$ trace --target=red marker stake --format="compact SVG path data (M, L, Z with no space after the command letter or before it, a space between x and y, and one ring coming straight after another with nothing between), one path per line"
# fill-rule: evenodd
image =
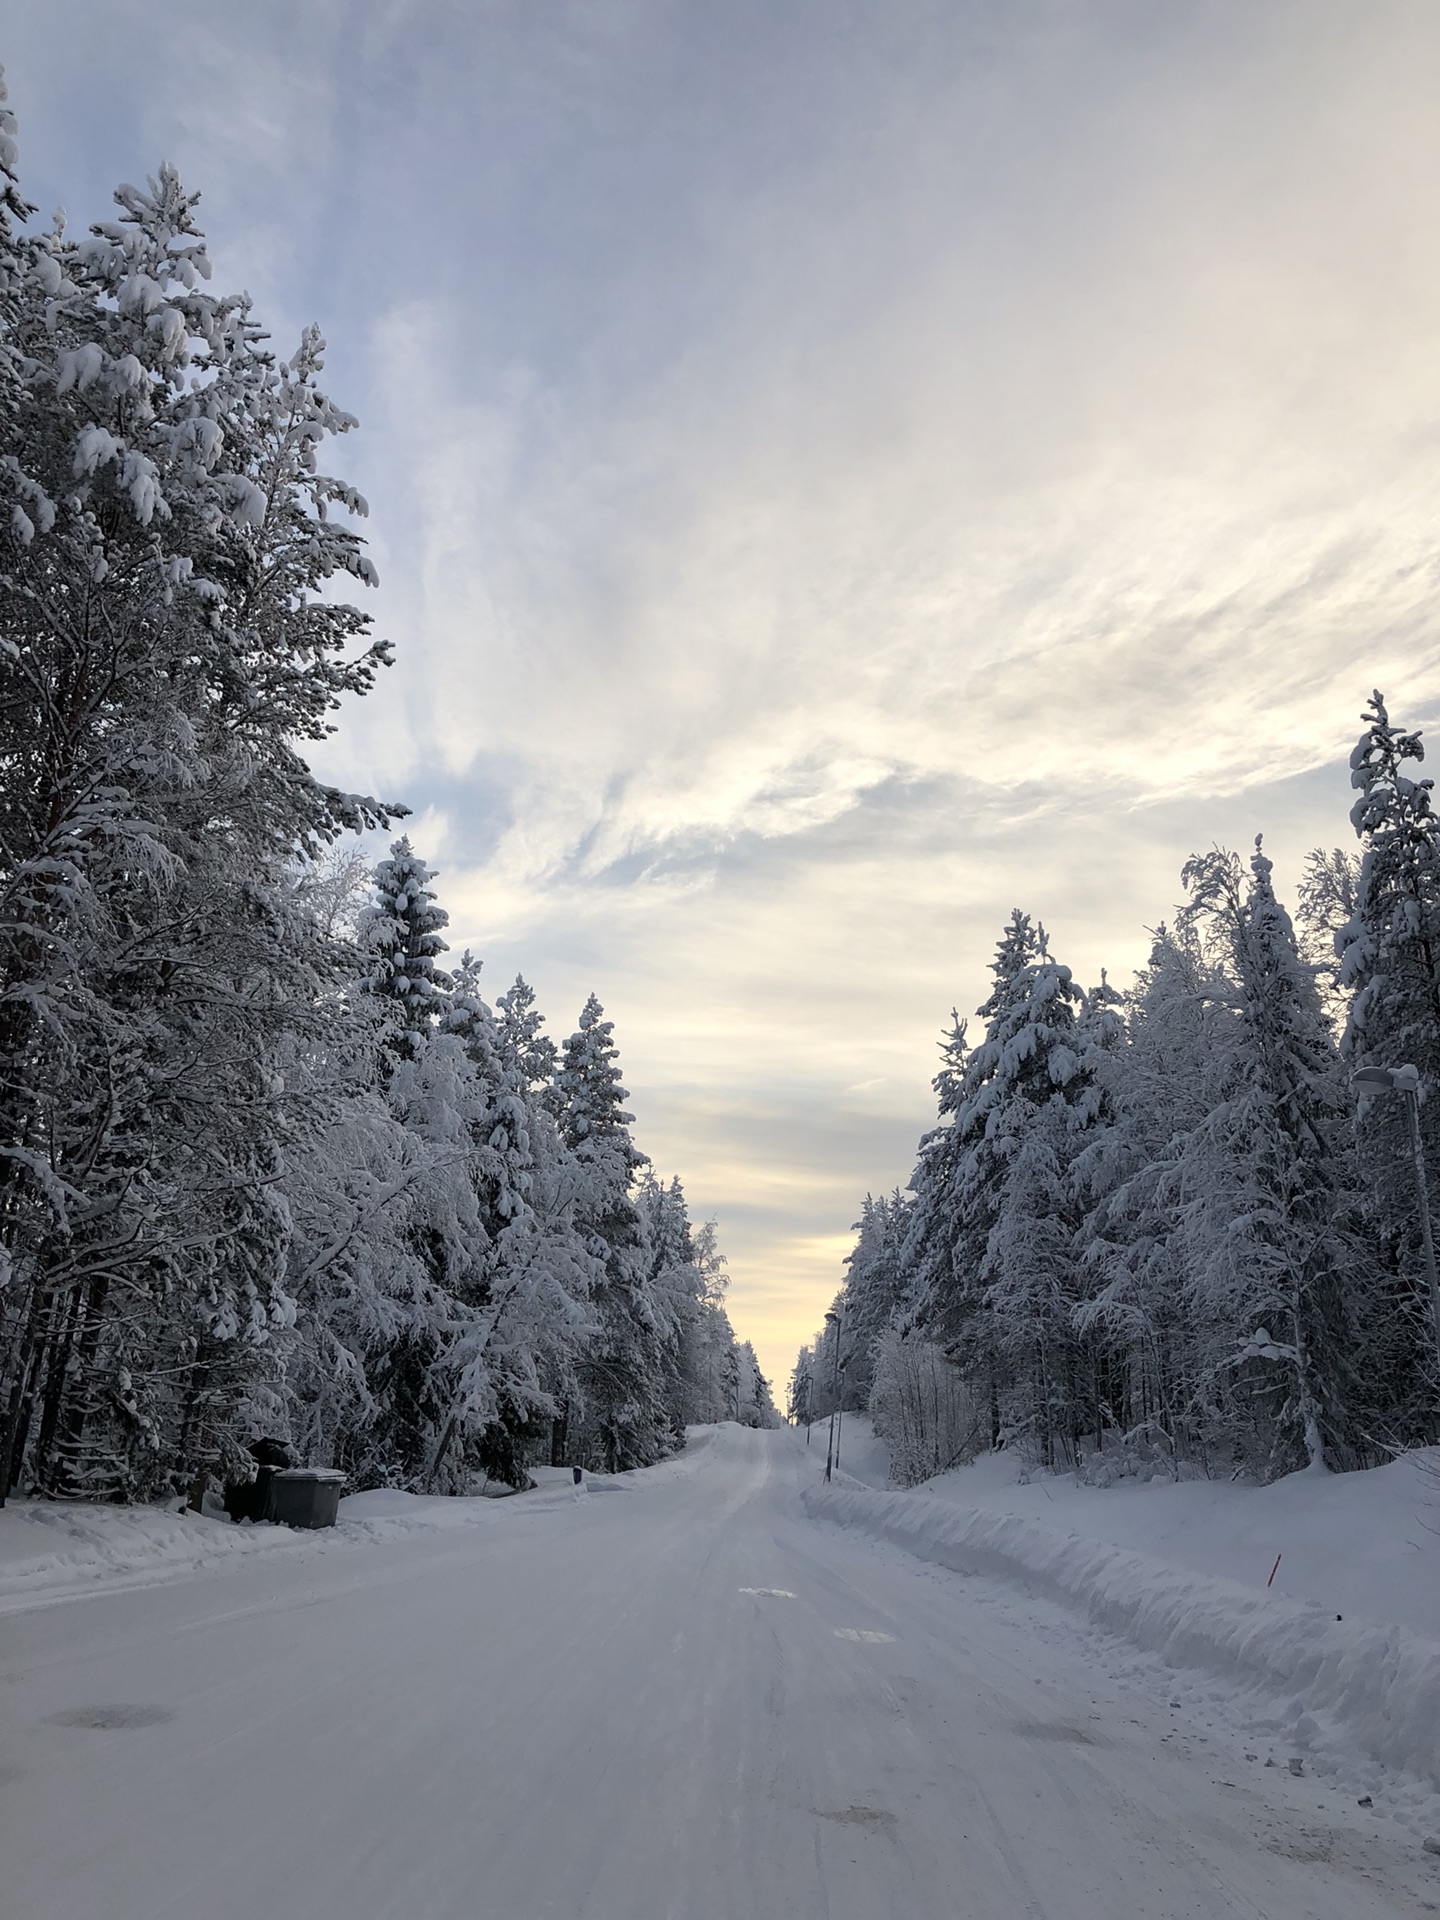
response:
M1276 1559L1267 1583L1267 1589L1273 1585L1274 1578L1282 1557L1282 1553L1277 1553Z

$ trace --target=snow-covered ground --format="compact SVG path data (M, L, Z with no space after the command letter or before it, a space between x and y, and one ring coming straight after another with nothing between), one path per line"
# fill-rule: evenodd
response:
M122 1507L12 1500L0 1513L0 1613L106 1590L148 1585L257 1556L314 1557L334 1554L363 1543L491 1525L509 1496L462 1499L420 1496L397 1490L374 1490L343 1497L336 1528L318 1533L297 1532L277 1525L234 1524L219 1511L203 1515L159 1506ZM537 1488L521 1497L529 1510L577 1499L570 1469L533 1468ZM685 1455L655 1471L667 1476L690 1471L715 1429L695 1428ZM625 1489L637 1476L585 1475L583 1498Z
M389 1495L339 1529L155 1581L33 1596L0 1621L0 1838L5 1910L21 1920L255 1920L449 1920L771 1920L780 1913L838 1920L1140 1920L1288 1920L1424 1914L1440 1904L1440 1862L1420 1850L1422 1806L1380 1788L1368 1810L1343 1775L1291 1777L1281 1736L1261 1743L1243 1722L1250 1696L1223 1703L1059 1607L998 1580L965 1577L857 1532L804 1517L823 1456L792 1435L720 1428L679 1461L576 1499L562 1483L510 1501L448 1504L476 1517L443 1527Z
M1329 1612L1384 1625L1398 1625L1440 1641L1440 1450L1428 1449L1365 1473L1315 1475L1305 1471L1263 1488L1222 1480L1123 1482L1107 1488L1079 1485L1071 1475L1028 1475L1014 1455L994 1454L926 1483L919 1493L963 1507L1017 1514L1057 1529L1143 1553L1201 1574L1265 1590L1284 1596L1312 1601ZM854 1420L858 1454L844 1465L872 1486L886 1485L887 1458L864 1421Z
M884 1455L863 1421L855 1420L844 1471L824 1487L815 1461L805 1499L810 1512L965 1574L999 1577L1060 1600L1180 1673L1204 1677L1216 1701L1230 1688L1249 1689L1257 1705L1237 1723L1278 1739L1287 1761L1368 1787L1385 1782L1396 1813L1432 1823L1431 1796L1440 1786L1440 1650L1434 1453L1413 1455L1369 1474L1302 1473L1265 1489L1213 1482L1081 1485L1070 1476L1028 1474L1016 1459L995 1455L907 1492L884 1489Z

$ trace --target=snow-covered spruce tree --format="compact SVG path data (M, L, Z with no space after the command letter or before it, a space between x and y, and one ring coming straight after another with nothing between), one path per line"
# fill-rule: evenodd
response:
M551 1109L580 1172L576 1222L593 1257L603 1264L604 1278L593 1299L601 1330L578 1363L581 1405L568 1411L565 1446L570 1461L616 1472L662 1459L672 1444L664 1387L666 1325L650 1285L641 1220L631 1189L648 1159L633 1145L611 1022L592 993L563 1049L550 1094Z
M903 1260L911 1275L911 1303L904 1322L938 1342L991 1408L992 1438L1025 1437L1047 1462L1097 1426L1094 1365L1073 1318L1088 1285L1077 1244L1086 1201L1070 1168L1098 1111L1091 1073L1075 1029L1082 998L1067 969L1051 959L1042 933L1017 909L1004 931L991 966L995 984L979 1015L986 1021L985 1039L937 1083L951 1122L928 1139L913 1183L916 1196Z
M1000 1058L996 1038L1021 975L1037 956L1038 942L1028 917L1016 909L1004 931L991 964L994 986L978 1013L987 1023L985 1041L969 1049L966 1026L956 1015L942 1050L942 1068L935 1080L941 1124L921 1141L920 1159L910 1185L915 1197L902 1258L908 1278L910 1320L959 1360L963 1349L967 1374L986 1366L996 1441L1000 1440L999 1376L988 1360L987 1334L981 1314L984 1298L984 1256L998 1192L997 1160L987 1147L988 1087Z
M848 1370L849 1342L840 1316L844 1305L844 1288L835 1297L823 1323L810 1346L811 1421L825 1419L839 1406L844 1394L845 1375Z
M1378 690L1366 715L1367 726L1351 756L1352 782L1358 794L1350 815L1363 849L1352 917L1338 938L1341 987L1350 994L1349 1016L1341 1043L1347 1066L1413 1064L1420 1072L1420 1125L1423 1155L1433 1196L1440 1162L1440 913L1440 821L1434 812L1431 780L1412 778L1406 768L1424 757L1421 736L1393 725ZM1402 1102L1392 1097L1366 1102L1357 1126L1362 1169L1389 1271L1386 1283L1391 1339L1367 1364L1383 1369L1392 1386L1396 1432L1436 1437L1437 1392L1412 1162Z
M687 1425L713 1423L728 1418L728 1407L723 1384L728 1357L736 1344L725 1304L728 1279L725 1256L718 1250L716 1222L710 1219L691 1231L695 1265L701 1285L696 1312L682 1354Z
M1125 1452L1141 1464L1203 1458L1193 1314L1184 1261L1172 1234L1171 1202L1167 1191L1173 1146L1199 1128L1221 1095L1213 1030L1231 990L1202 952L1194 926L1184 918L1173 928L1162 925L1154 933L1147 967L1141 970L1126 1001L1127 1030L1124 1048L1097 1066L1097 1078L1111 1075L1117 1113L1110 1125L1098 1128L1076 1161L1076 1171L1094 1197L1082 1238L1092 1277L1090 1296L1076 1312L1082 1328L1100 1333L1123 1379L1111 1399Z
M1405 767L1424 758L1421 735L1393 726L1378 690L1365 717L1369 723L1351 756L1352 782L1359 794L1350 815L1363 849L1353 917L1340 936L1343 982L1353 996L1344 1046L1354 1061L1417 1064L1428 1086L1440 1070L1440 823L1432 807L1432 781L1410 778ZM1427 1136L1440 1122L1430 1115Z
M383 1078L390 1112L415 1142L414 1159L426 1166L407 1194L408 1231L426 1282L413 1296L418 1308L368 1361L376 1409L376 1470L429 1490L464 1486L477 1474L519 1486L527 1482L526 1462L542 1447L557 1411L556 1382L567 1377L576 1353L595 1332L586 1302L600 1275L574 1224L574 1211L584 1184L531 1083L538 1018L521 990L501 1022L479 991L479 967L467 954L454 975L438 968L447 917L436 901L430 869L403 840L376 872L376 905L360 924L370 996L395 1009L387 1036L390 1064Z
M374 899L360 917L359 942L369 964L367 986L372 993L395 1004L399 1011L394 1027L396 1049L402 1056L419 1050L433 1031L451 981L435 960L448 949L441 930L448 925L448 914L438 906L430 881L436 877L404 837L392 845L390 858L377 865L372 880Z
M528 1093L541 1093L550 1086L558 1066L558 1051L553 1041L542 1032L545 1017L536 1009L534 991L522 976L518 976L510 989L496 999L497 1043L515 1084Z
M404 838L374 870L374 904L359 917L364 988L381 1020L380 1080L392 1118L410 1137L415 1170L407 1195L407 1234L421 1280L412 1297L413 1311L393 1330L382 1351L365 1357L375 1407L374 1468L401 1485L427 1485L435 1468L454 1397L446 1362L468 1319L467 1307L478 1290L475 1268L482 1231L471 1171L471 1128L480 1099L461 1040L441 1033L441 1015L453 982L436 961L448 948L442 930L449 922L432 888L434 874Z
M47 1490L127 1497L175 1484L231 1443L232 1412L293 1309L282 1283L286 1224L273 1185L284 1151L309 1125L299 1102L278 1100L270 1058L282 1038L303 1030L338 960L296 897L290 867L345 829L379 824L384 811L315 782L295 744L321 735L343 695L366 692L387 650L364 642L365 618L327 590L337 576L374 579L358 539L334 510L364 511L357 495L319 470L322 443L354 424L318 390L323 345L312 331L289 363L272 352L245 299L214 296L191 197L168 168L145 190L119 189L120 217L74 242L61 230L2 243L4 456L0 460L0 1164L6 1285L0 1298L0 1498L16 1476Z
M246 1433L267 1433L289 1440L304 1460L343 1466L359 1486L386 1484L403 1474L389 1450L390 1407L386 1387L388 1356L409 1350L443 1323L445 1303L433 1284L423 1233L436 1175L436 1147L398 1118L388 1097L393 1029L371 997L360 992L337 1002L325 1035L299 1037L281 1063L288 1094L321 1107L326 1118L284 1164L279 1190L288 1225L285 1286L296 1303L295 1326L279 1344L284 1378L253 1390L241 1411Z
M814 1398L815 1392L815 1354L813 1346L805 1345L799 1349L787 1391L787 1411L789 1419L796 1425L804 1424L808 1428L815 1416Z
M558 1406L552 1383L568 1375L575 1356L597 1331L587 1301L599 1277L567 1211L555 1215L553 1193L540 1191L560 1144L552 1121L528 1086L526 1065L506 1048L494 1014L479 994L479 967L465 955L441 1019L442 1036L460 1040L470 1072L468 1127L471 1141L470 1174L478 1204L478 1230L462 1296L465 1312L444 1360L451 1404L428 1478L435 1485L448 1451L457 1462L513 1485L526 1485L525 1463L547 1444Z
M869 1406L876 1344L902 1307L905 1291L901 1254L908 1225L908 1204L898 1190L888 1197L864 1196L860 1221L854 1225L858 1241L846 1259L847 1275L842 1292L846 1347L850 1355L845 1377L845 1405L850 1410L863 1411Z
M760 1371L757 1357L749 1341L738 1343L736 1350L735 1418L739 1424L757 1429L774 1429L783 1423L774 1405L770 1384Z
M736 1342L723 1306L727 1281L724 1256L718 1252L714 1221L692 1228L680 1178L663 1183L646 1167L641 1174L637 1198L647 1262L649 1289L661 1331L662 1380L673 1446L683 1446L686 1426L724 1419L728 1415L718 1388L724 1357Z
M987 1036L976 1057L990 1071L974 1096L980 1130L961 1169L960 1193L974 1193L973 1210L990 1216L981 1270L984 1284L981 1351L992 1376L1003 1381L1006 1431L1025 1440L1047 1465L1078 1458L1083 1434L1102 1434L1108 1412L1098 1399L1096 1355L1077 1327L1076 1313L1089 1288L1080 1240L1088 1199L1073 1165L1102 1106L1077 1029L1083 998L1068 969L1051 959L1043 929L1036 929L1034 957L1007 979L1001 1001L988 1013Z
M1309 967L1300 957L1289 917L1274 895L1269 862L1257 846L1248 883L1236 856L1218 851L1189 862L1183 875L1192 897L1184 921L1196 931L1204 964L1199 991L1207 1060L1205 1112L1171 1135L1143 1191L1154 1207L1170 1273L1183 1289L1189 1424L1208 1456L1270 1476L1305 1462L1355 1464L1358 1434L1351 1390L1356 1317L1365 1296L1366 1255L1349 1178L1349 1113L1334 1043Z
M606 1281L605 1253L581 1222L582 1203L591 1183L588 1174L566 1144L554 1111L553 1084L559 1052L542 1030L545 1018L536 1008L533 988L520 976L496 1002L495 1046L503 1075L522 1097L527 1117L530 1159L529 1213L537 1244L535 1256L568 1300L585 1303L585 1326L547 1343L541 1355L541 1378L551 1406L549 1445L538 1452L553 1465L568 1464L572 1412L577 1417L582 1398L578 1368L580 1356L593 1344L598 1332L595 1302Z
M943 1064L931 1083L937 1095L937 1126L922 1136L909 1188L913 1197L899 1254L900 1284L910 1317L938 1325L940 1302L959 1298L962 1286L954 1265L956 1250L952 1198L962 1140L954 1125L965 1081L968 1052L967 1025L953 1009L951 1026L939 1045Z

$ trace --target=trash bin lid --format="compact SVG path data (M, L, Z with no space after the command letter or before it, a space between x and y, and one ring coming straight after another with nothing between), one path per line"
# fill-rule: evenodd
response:
M278 1470L273 1477L278 1480L297 1481L343 1482L347 1477L343 1470L328 1468L292 1468Z

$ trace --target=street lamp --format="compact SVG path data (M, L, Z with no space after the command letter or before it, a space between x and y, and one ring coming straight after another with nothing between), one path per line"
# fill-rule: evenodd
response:
M1360 1068L1351 1077L1351 1086L1363 1099L1389 1093L1400 1093L1406 1110L1432 1320L1432 1334L1437 1350L1437 1364L1440 1364L1440 1283L1437 1279L1436 1261L1427 1182L1419 1124L1419 1070L1413 1065L1407 1064L1394 1068L1371 1066Z
M838 1440L836 1422L839 1405L840 1385L842 1362L840 1356L840 1340L842 1328L842 1315L831 1309L824 1315L826 1324L834 1328L835 1357L832 1386L832 1404L824 1479L828 1483L832 1477L832 1467L838 1463Z

